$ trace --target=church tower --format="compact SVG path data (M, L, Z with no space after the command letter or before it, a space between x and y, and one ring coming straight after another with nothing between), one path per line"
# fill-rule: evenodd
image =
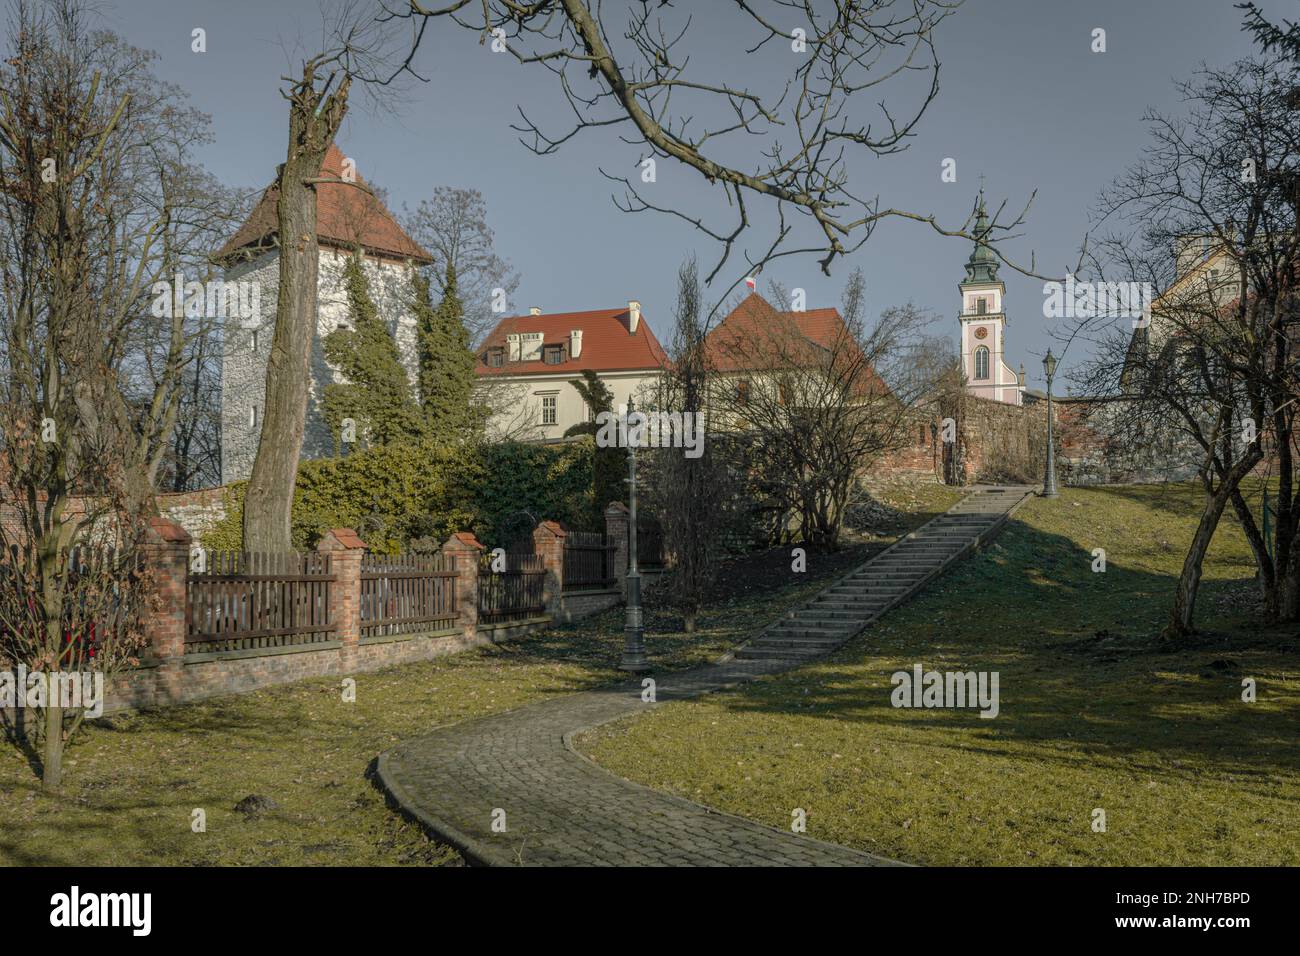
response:
M961 311L959 315L961 362L968 393L982 398L1017 405L1022 403L1023 379L1004 362L1006 315L1004 309L1005 285L998 277L999 261L987 243L990 226L982 188L977 201L974 233L977 238L965 267L966 279L959 284Z

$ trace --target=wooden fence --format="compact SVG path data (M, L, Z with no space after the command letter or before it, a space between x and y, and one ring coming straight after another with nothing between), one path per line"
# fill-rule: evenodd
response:
M612 587L616 581L614 562L616 546L608 541L606 535L600 532L577 532L571 531L566 533L563 560L563 586L565 591L595 590Z
M493 570L493 554L487 551L480 559L477 600L479 620L484 623L496 623L523 620L545 613L544 586L546 573L542 557L534 554L505 553L505 570Z
M437 630L454 626L458 615L456 592L456 572L454 559L441 555L393 555L365 554L362 559L360 579L360 602L361 638Z
M187 601L186 653L259 649L330 641L335 638L335 624L329 620L329 589L334 581L329 554L320 553L200 552L198 561L192 560L186 583Z

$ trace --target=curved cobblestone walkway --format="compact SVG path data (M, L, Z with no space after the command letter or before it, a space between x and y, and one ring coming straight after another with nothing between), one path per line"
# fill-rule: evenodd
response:
M579 732L657 704L643 703L639 683L571 695L451 726L407 742L381 755L377 763L381 783L405 810L476 863L492 865L888 865L891 861L722 813L618 778L575 752L568 741ZM790 661L734 661L656 677L658 702L691 697L791 667ZM493 832L495 811L504 811L505 832Z
M441 838L459 848L472 862L499 865L890 865L891 861L715 811L616 777L575 752L570 738L586 730L655 705L642 702L639 682L554 699L448 727L400 745L377 759L380 782L402 807ZM983 486L870 562L739 649L741 658L656 678L659 702L691 697L796 666L839 645L993 535L1033 490L1026 486Z

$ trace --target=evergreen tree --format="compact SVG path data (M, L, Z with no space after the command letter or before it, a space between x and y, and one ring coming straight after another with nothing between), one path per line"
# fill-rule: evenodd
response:
M613 501L622 501L625 496L624 480L627 464L625 450L617 447L604 448L596 447L593 458L593 483L594 527L603 526L604 509ZM565 433L566 437L577 435L595 435L600 427L597 419L601 412L613 412L613 394L593 370L587 369L582 371L582 378L571 382L591 411L591 420L570 426Z
M474 403L476 357L470 346L470 335L464 323L464 308L458 293L457 277L453 265L448 261L444 282L442 299L436 309L432 305L430 280L417 272L414 278L414 308L417 324L418 391L426 430L432 437L445 442L455 441L477 431L483 423L483 412Z
M419 411L394 338L378 314L358 252L347 260L343 270L351 327L340 327L324 338L325 356L343 376L344 382L326 385L323 399L324 415L338 443L343 420L350 418L356 422L358 440L364 439L367 445L381 445L417 438L422 432Z

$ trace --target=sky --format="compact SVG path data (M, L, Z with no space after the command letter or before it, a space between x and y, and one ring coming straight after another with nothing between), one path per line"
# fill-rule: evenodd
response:
M904 152L883 158L855 153L848 167L852 192L960 227L983 180L990 201L1018 209L1037 190L1026 224L1004 252L1026 263L1032 250L1039 273L1062 275L1075 261L1100 189L1138 158L1148 138L1144 112L1182 112L1174 81L1252 52L1232 0L968 0L935 31L941 65L939 90ZM660 338L670 335L677 269L691 253L706 267L717 258L718 247L678 218L620 212L599 169L636 178L644 147L620 141L617 128L587 129L552 156L534 156L511 128L523 109L544 127L562 128L569 110L551 73L493 52L469 31L440 23L430 28L414 65L428 82L413 82L380 105L357 94L337 141L367 180L386 189L392 206L415 205L438 185L475 188L484 194L499 253L522 275L514 310L570 311L611 308L636 298ZM194 105L212 116L216 140L197 157L224 183L254 189L267 185L285 154L287 110L278 90L322 37L321 3L309 0L98 0L104 26L158 55L157 74L187 90ZM867 244L823 277L813 256L784 259L761 276L806 290L808 308L837 305L848 272L862 268L872 312L909 301L936 314L932 333L957 336L958 291L970 243L940 236L924 224L892 219L881 224ZM677 0L673 14L692 17L687 43L696 75L746 88L771 90L791 74L793 52L776 46L746 54L751 36L730 4L717 0ZM1060 349L1042 312L1042 283L1005 268L1008 365L1025 364L1028 386L1042 388L1041 357L1049 345ZM725 226L730 211L694 170L660 159L650 198ZM757 197L753 248L770 242L773 219ZM892 110L904 110L917 89L905 82L883 93ZM1269 18L1296 17L1296 0L1263 0ZM626 18L619 0L605 0L606 20L616 38ZM711 301L745 271L739 261L715 282ZM941 182L941 163L956 159L957 182ZM206 30L206 52L190 49L193 29ZM1106 52L1091 52L1095 28L1106 30ZM868 116L880 95L862 94L861 116Z

